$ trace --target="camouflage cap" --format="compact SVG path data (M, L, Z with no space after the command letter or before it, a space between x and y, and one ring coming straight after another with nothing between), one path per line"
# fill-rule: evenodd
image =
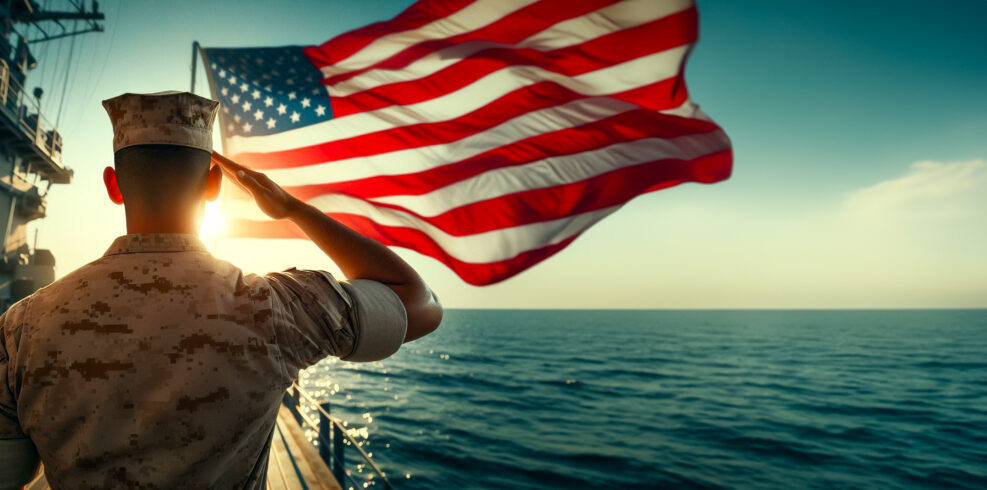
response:
M110 118L114 131L113 147L115 152L126 147L148 144L165 144L183 146L212 151L212 127L219 104L219 102L187 92L169 91L147 94L126 93L102 102Z

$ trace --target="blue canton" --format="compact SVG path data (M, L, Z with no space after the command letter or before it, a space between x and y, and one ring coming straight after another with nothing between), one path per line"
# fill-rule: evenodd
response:
M207 69L211 79L214 97L221 103L220 120L224 137L268 135L302 127L331 119L332 113L328 92L320 82L322 74L303 53L301 45L269 48L205 48Z

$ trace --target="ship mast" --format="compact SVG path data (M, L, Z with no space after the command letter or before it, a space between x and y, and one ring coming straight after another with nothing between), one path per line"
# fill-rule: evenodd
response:
M37 87L30 93L24 88L28 74L38 63L31 50L32 45L92 32L102 32L104 16L96 1L89 2L68 0L57 10L50 10L31 0L0 0L0 236L0 312L54 279L54 257L49 250L32 249L28 244L26 223L46 216L45 195L52 184L69 184L74 172L62 162L62 138L57 129L42 113L40 102L42 91ZM65 26L71 20L72 30Z

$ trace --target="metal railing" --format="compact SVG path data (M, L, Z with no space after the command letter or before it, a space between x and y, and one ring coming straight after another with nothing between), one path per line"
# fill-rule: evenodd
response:
M61 166L62 138L55 127L41 113L39 101L27 95L19 81L12 74L6 60L0 59L0 106L13 118L17 125L28 137L32 139L35 145L57 165Z
M355 479L351 471L346 469L345 446L349 445L355 448L365 462L376 474L386 489L393 490L384 472L379 467L349 432L341 421L330 414L330 402L326 401L321 402L317 400L295 383L284 395L284 404L293 415L300 426L314 431L316 445L319 454L330 469L337 481L342 485L348 480L355 488L366 488L366 481L363 485ZM308 403L318 416L317 422L303 412L303 401Z

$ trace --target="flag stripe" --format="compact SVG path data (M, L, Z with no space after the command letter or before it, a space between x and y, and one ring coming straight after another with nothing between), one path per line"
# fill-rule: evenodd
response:
M552 25L614 3L619 0L544 0L517 10L493 23L476 30L441 39L431 39L425 42L412 45L402 51L364 68L327 76L322 83L336 87L347 85L355 78L362 78L368 74L384 72L399 74L410 70L409 64L419 61L423 58L450 57L452 62L462 58L469 54L469 46L475 46L479 44L512 45L551 29ZM450 47L454 47L453 52L449 53L444 51Z
M569 216L563 218L519 225L475 234L460 236L451 235L410 213L385 207L375 206L368 202L337 194L321 196L306 202L332 216L345 215L365 217L382 226L392 228L414 228L424 233L443 249L448 256L465 262L478 263L488 263L508 259L526 251L536 249L547 244L557 243L574 235L616 210L617 206ZM244 214L237 213L242 219L259 221L261 217L254 208L245 207Z
M687 9L669 16L662 16L648 22L637 21L635 26L587 39L583 42L547 50L519 45L507 45L486 41L479 41L457 44L419 59L401 70L377 69L338 83L329 83L336 114L341 116L357 111L383 107L382 103L407 104L418 102L463 87L487 74L507 66L516 65L538 66L543 69L568 76L574 76L657 52L691 43L697 38L696 23L691 21L696 15L696 9ZM635 42L643 38L655 39L649 43Z
M599 177L625 167L630 167L649 162L668 160L691 160L722 149L726 137L721 131L670 138L643 138L611 145L598 149L574 154L550 156L524 164L508 166L488 171L467 180L463 180L437 189L427 194L382 196L372 199L375 203L391 205L411 211L420 216L435 217L458 208L483 201L494 203L505 203L507 196L555 187ZM564 203L552 202L552 206L564 206ZM613 174L607 178L616 178Z
M363 49L375 41L400 32L415 30L432 23L439 19L447 17L472 4L476 0L445 0L441 2L418 2L413 4L393 19L374 23L348 32L344 35L338 36L318 46L309 47L305 55L317 62L319 67L335 63L350 56Z
M646 137L673 137L719 129L714 124L701 120L687 119L674 125L666 124L668 116L641 109L624 112L585 124L552 132L539 133L527 138L499 145L500 140L514 140L513 136L481 135L476 136L493 139L494 147L485 151L469 152L473 144L469 139L461 140L455 145L442 145L434 155L424 155L423 151L410 150L390 153L369 159L394 157L393 165L407 163L406 172L396 175L373 173L364 178L349 180L338 178L341 174L331 172L331 167L324 169L325 177L319 184L288 186L287 190L302 199L329 192L338 192L364 198L403 194L423 194L493 169L528 163L550 155L564 155L601 148L608 145ZM445 163L456 157L470 156L453 163ZM296 177L293 181L310 182L314 180ZM274 174L276 181L288 180ZM355 170L361 167L354 163Z
M379 220L395 212L418 227L428 227L450 236L468 237L518 225L527 225L560 219L572 214L589 212L624 202L649 189L659 180L666 187L686 182L698 182L711 183L729 176L730 151L720 151L688 160L678 159L662 159L616 169L584 180L509 194L457 207L435 216L424 216L398 206L379 202L370 202L350 196L332 193L313 197L306 202L339 204L334 199L344 199L347 206L354 207L357 201L361 202L361 208L375 212L373 218ZM242 208L223 211L239 217L260 217L251 202ZM348 209L339 207L319 208L325 212L340 212Z
M535 0L478 0L444 17L440 18L415 29L392 33L375 39L358 51L329 65L319 67L327 77L365 68L404 50L409 46L435 39L441 39L476 30L494 22L510 13L521 9L535 2Z
M331 217L362 234L387 245L405 247L434 258L448 267L467 283L478 286L489 285L509 278L515 275L562 250L579 236L574 235L557 243L526 251L508 259L484 263L474 263L462 261L450 256L432 239L425 233L413 228L381 226L370 219L360 216L341 214L330 214ZM286 221L268 221L234 220L230 223L230 235L236 237L267 238L308 238L293 224Z

